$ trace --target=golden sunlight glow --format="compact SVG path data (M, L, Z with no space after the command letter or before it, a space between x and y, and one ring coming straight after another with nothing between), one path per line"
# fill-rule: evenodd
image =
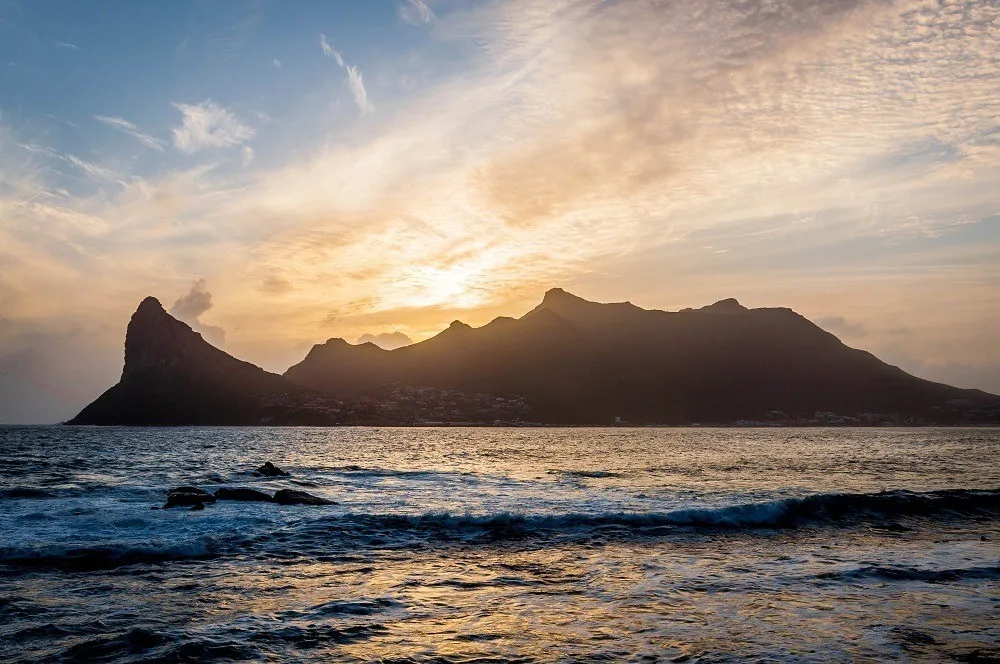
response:
M863 324L867 348L894 348L903 364L977 362L1000 367L997 344L932 325L930 309L954 309L975 331L999 327L997 240L979 229L995 222L1000 151L984 143L1000 113L1000 67L995 58L1000 8L970 1L955 13L924 2L873 2L787 3L780 21L736 3L547 3L516 1L457 10L435 28L435 40L479 48L460 74L427 78L420 85L367 95L354 123L320 117L275 158L250 149L281 124L267 119L253 126L216 102L185 106L185 151L196 145L195 119L230 123L230 136L201 135L200 141L244 141L245 151L184 153L187 161L149 173L123 174L127 158L98 163L55 150L0 125L0 167L3 171L0 298L6 317L58 328L64 318L89 321L88 334L116 357L121 319L150 292L168 301L184 293L194 278L205 278L217 304L204 319L227 330L228 350L282 371L311 344L333 336L352 338L391 327L423 339L457 318L482 325L492 316L524 313L549 286L578 287L595 299L631 300L648 307L695 306L733 295L753 305L789 305L808 316L842 315ZM52 162L87 180L92 193L75 197L54 184L44 166ZM869 295L894 308L891 321L862 304ZM144 144L162 151L163 140L132 130ZM873 274L892 275L872 287Z

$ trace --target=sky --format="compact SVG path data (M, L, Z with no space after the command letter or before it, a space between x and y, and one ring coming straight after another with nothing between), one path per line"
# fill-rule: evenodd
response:
M429 338L457 318L473 325L531 310L549 287L560 287L587 298L676 311L733 296L749 307L789 306L855 346L922 377L1000 393L1000 3L995 0L510 0L75 2L0 0L0 422L61 422L119 379L127 319L147 294L229 353L279 373L329 337Z

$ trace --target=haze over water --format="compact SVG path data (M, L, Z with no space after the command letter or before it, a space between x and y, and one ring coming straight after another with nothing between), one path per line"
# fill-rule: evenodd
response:
M998 429L376 429L0 427L0 661L378 661L411 662L533 661L764 661L941 660L999 655L1000 481ZM339 502L326 507L220 502L201 511L159 510L169 489L180 485L302 489ZM292 474L286 478L253 478L250 472L268 459Z

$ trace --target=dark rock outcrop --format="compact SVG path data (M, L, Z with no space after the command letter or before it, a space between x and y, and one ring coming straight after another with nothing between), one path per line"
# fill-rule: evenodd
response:
M312 505L316 506L337 504L335 502L301 491L290 489L283 489L276 492L272 499L272 501L281 505Z
M216 497L212 494L199 488L188 486L183 486L170 490L167 495L167 501L163 508L171 508L179 506L196 506L216 502Z
M269 494L251 488L238 487L234 488L220 488L213 494L217 501L263 502L271 502L273 498Z
M271 462L267 461L260 467L256 469L255 474L266 477L277 477L290 476L290 473L287 472L276 466Z
M231 356L209 344L186 324L170 316L155 298L147 297L142 301L129 322L125 342L125 363L120 381L79 413L68 424L126 425L245 425L265 422L278 423L298 404L315 392ZM290 404L283 411L280 404Z
M277 491L273 496L258 490L244 487L220 488L213 494L196 487L184 486L172 489L168 492L167 501L163 508L189 507L193 510L202 510L206 503L214 503L218 501L255 502L265 502L283 505L304 505L321 506L338 504L333 501L298 490L284 489Z

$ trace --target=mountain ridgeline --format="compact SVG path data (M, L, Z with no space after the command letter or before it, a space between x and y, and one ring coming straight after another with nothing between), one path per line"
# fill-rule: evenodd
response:
M538 306L519 319L501 317L478 329L457 321L432 339L389 351L369 343L353 345L336 338L316 346L281 377L230 357L202 340L196 332L167 315L153 298L145 299L129 324L123 379L71 421L83 424L248 424L271 423L345 424L410 424L434 421L515 422L521 420L553 424L608 424L618 421L639 424L727 424L740 421L815 422L815 413L842 422L947 423L993 421L1000 418L1000 397L977 390L961 389L917 378L862 351L847 347L834 336L787 308L747 309L731 298L703 308L671 312L642 309L630 303L597 304L553 288Z

